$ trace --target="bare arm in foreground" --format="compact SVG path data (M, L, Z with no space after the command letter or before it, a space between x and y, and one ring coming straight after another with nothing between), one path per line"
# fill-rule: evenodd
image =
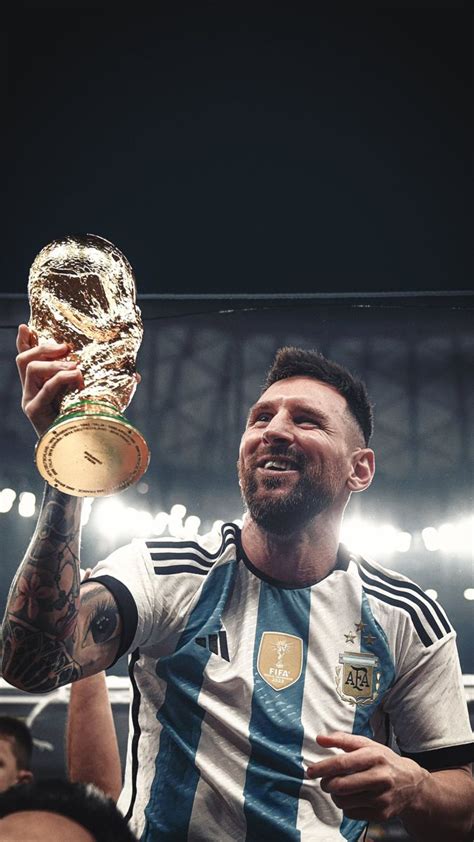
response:
M66 725L66 750L68 777L72 782L92 783L117 802L122 786L121 763L113 714L107 684L105 671L101 671L97 674L73 683L70 688L70 695ZM89 578L91 571L89 567L82 580L84 582Z
M7 681L26 691L45 692L108 667L113 661L118 650L121 629L121 622L114 599L105 587L89 582L80 587L79 556L81 511L82 501L47 486L36 530L10 589L3 625L3 675ZM73 363L63 363L68 347L54 343L38 347L33 346L27 325L21 325L17 336L17 364L23 388L23 410L40 436L56 417L59 398L71 386L81 386L82 376Z
M66 728L68 778L74 782L93 783L116 801L120 794L122 786L121 764L113 715L106 682L106 673L102 671L96 675L90 676L72 685L69 704Z
M321 788L330 794L334 802L348 818L384 821L396 816L402 820L409 833L420 842L446 842L449 838L461 842L471 842L474 801L474 786L469 766L429 772L410 759L401 757L390 749L362 736L338 732L328 735L319 735L317 739L321 746L341 748L343 752L308 767L308 778L321 778Z

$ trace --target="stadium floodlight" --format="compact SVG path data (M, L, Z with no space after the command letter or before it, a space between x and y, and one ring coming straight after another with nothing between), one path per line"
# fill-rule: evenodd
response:
M31 517L35 514L36 498L35 494L31 492L22 492L19 497L18 511L19 515L25 518Z
M460 520L454 524L448 523L442 524L439 529L441 548L443 552L467 555L472 555L474 551L474 518L469 517Z
M425 546L426 550L432 552L436 551L440 549L440 537L438 531L435 527L430 526L424 528L421 533L422 539Z
M151 535L153 531L153 517L149 511L132 507L127 507L125 513L128 531L129 531L131 535L138 537L146 537Z
M372 557L391 555L397 552L407 552L411 545L412 537L411 533L400 531L390 524L381 524L377 526L359 519L352 518L344 523L341 532L341 541L350 549L358 553Z
M412 543L412 537L411 533L404 531L398 531L395 539L395 543L397 552L404 553L409 551L411 547Z
M184 534L186 538L190 538L197 537L201 521L200 517L193 515L189 515L186 519L184 523Z
M172 506L170 512L160 511L154 515L147 510L126 507L114 497L96 502L97 515L93 523L106 535L115 535L120 532L126 533L128 538L166 535L183 540L193 540L200 536L201 519L196 515L186 515L187 509L183 504L177 503ZM409 552L413 543L413 536L411 532L401 530L389 523L380 523L353 517L343 522L340 539L350 550L370 558L386 557ZM474 550L474 515L454 523L448 522L437 527L429 526L420 530L425 549L431 552L439 551L461 555L472 554ZM25 491L20 497L23 517L34 515L34 496ZM16 495L12 489L3 489L0 493L0 512L8 511ZM206 534L218 536L225 521L216 519ZM82 525L87 523L93 498L85 498ZM239 527L243 526L242 515L231 521ZM29 504L21 502L30 499Z
M183 524L181 519L175 518L170 517L168 523L167 528L169 533L171 537L178 538L184 538L184 529Z
M117 531L121 531L126 527L125 512L125 505L118 500L113 498L109 498L98 503L95 510L96 514L95 520L95 524L100 532L105 536L110 537L115 535Z
M81 527L84 528L88 524L90 517L92 509L92 504L96 498L92 497L84 497L83 500L83 504L81 516Z
M186 507L180 504L176 504L171 507L167 526L169 534L173 537L178 538L185 538L184 534L183 519L186 513Z
M474 519L471 515L454 523L450 522L446 522L440 525L437 529L431 526L424 528L421 533L425 548L429 551L440 551L445 554L468 555L472 555L474 551Z
M169 518L169 514L163 511L159 511L155 516L153 520L153 524L152 529L153 534L157 536L161 535L166 529L168 524Z
M443 523L438 527L438 531L440 542L440 549L444 552L459 552L462 548L462 539L456 526L452 523Z
M180 519L181 520L185 517L186 513L186 507L182 504L177 503L173 505L170 510L170 518Z
M8 513L11 509L16 498L16 493L13 489L9 488L4 488L0 493L0 513Z

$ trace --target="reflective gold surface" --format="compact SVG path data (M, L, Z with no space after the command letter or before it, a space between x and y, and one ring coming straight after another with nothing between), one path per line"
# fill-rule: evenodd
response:
M136 290L133 270L124 255L110 242L95 235L88 234L81 236L66 236L45 246L36 257L30 269L28 289L31 312L29 328L37 334L39 344L49 340L71 343L73 350L71 358L77 359L84 378L85 389L68 393L62 400L60 413L67 412L70 405L80 400L100 400L111 404L121 412L129 405L136 387L135 360L142 340L143 328L140 311L136 304Z
M38 469L49 484L72 496L108 496L123 490L138 480L147 468L149 460L149 451L143 436L118 414L92 414L88 406L86 413L69 413L63 416L42 436L37 445L35 457Z
M133 270L124 255L110 242L95 235L64 236L45 246L34 260L30 270L28 290L31 312L29 327L36 335L39 344L52 340L69 343L71 351L67 358L77 360L84 379L84 389L71 391L62 398L58 417L37 443L35 457L38 470L48 483L73 496L106 496L122 490L138 480L148 467L149 451L143 436L120 414L130 403L137 384L135 363L143 333L141 315L136 303L136 290Z

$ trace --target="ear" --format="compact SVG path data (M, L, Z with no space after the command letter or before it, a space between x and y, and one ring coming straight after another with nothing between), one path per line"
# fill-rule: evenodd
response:
M18 771L16 784L20 784L31 783L33 780L33 773L28 770L22 769Z
M352 468L347 480L347 486L351 492L358 492L363 491L370 486L375 472L375 456L373 450L369 448L359 448L352 454L351 458Z

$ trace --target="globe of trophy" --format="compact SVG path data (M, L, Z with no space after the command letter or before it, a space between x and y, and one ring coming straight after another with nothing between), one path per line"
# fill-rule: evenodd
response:
M135 364L143 333L141 315L136 303L136 289L133 271L125 256L110 242L96 235L65 235L46 245L36 257L30 269L28 291L31 312L29 326L39 344L50 341L67 342L72 350L65 359L76 360L83 376L84 389L67 392L61 400L58 417L38 441L35 453L36 464L40 473L49 484L70 495L98 497L107 496L125 489L139 479L149 466L149 449L142 435L122 414L132 399L137 383Z

